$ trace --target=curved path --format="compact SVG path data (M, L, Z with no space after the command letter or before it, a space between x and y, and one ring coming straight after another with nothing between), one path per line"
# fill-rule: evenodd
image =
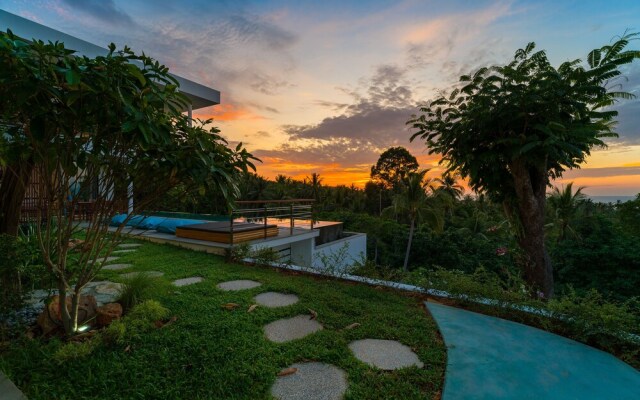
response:
M600 399L635 400L640 399L640 372L607 353L566 338L541 330L517 323L431 302L425 304L437 323L448 350L448 359L442 400L473 399Z

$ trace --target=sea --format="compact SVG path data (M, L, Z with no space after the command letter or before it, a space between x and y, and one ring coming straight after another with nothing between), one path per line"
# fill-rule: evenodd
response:
M637 197L635 196L589 196L587 197L596 203L617 203L618 201L623 202L629 201L634 199Z

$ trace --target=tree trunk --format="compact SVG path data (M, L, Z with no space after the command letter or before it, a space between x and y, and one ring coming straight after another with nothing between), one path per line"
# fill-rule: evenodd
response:
M408 272L408 262L411 248L414 231L415 225L415 218L411 218L410 229L406 252L403 267L404 272Z
M17 236L20 218L20 213L26 190L30 180L34 165L30 162L24 162L14 165L12 165L4 169L4 173L0 182L0 235L1 233Z
M554 293L553 271L550 258L545 248L544 233L544 224L547 180L546 171L542 169L528 167L522 162L514 162L510 167L514 178L515 190L517 198L517 214L519 221L518 243L526 254L528 259L524 267L524 278L537 291L541 291L545 298L550 299Z

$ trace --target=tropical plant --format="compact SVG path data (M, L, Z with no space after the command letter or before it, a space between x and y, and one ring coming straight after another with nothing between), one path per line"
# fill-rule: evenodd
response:
M320 176L320 174L313 172L310 177L305 178L305 184L309 185L310 189L311 187L311 192L312 198L319 202L320 198L319 194L322 187L322 183L323 179Z
M436 203L436 198L428 195L429 182L425 177L428 170L422 170L417 172L410 172L405 179L401 191L394 197L391 209L396 215L407 215L409 222L409 234L403 266L404 271L408 271L408 263L416 224L423 221L433 228L439 231L443 228L444 221L441 208Z
M449 195L453 199L457 200L461 198L464 193L464 187L458 183L459 173L450 173L444 172L440 178L435 178L433 182L438 185L436 189Z
M565 239L568 232L575 237L578 236L571 225L579 210L579 208L586 199L586 195L581 192L585 187L580 187L573 193L573 182L569 182L566 187L561 188L555 187L548 198L549 205L557 222L558 232L558 236L557 241L559 242Z
M61 43L27 42L9 32L0 34L0 122L0 159L6 167L1 190L14 190L3 207L1 218L6 218L13 209L14 201L24 195L23 187L30 183L31 172L35 171L40 180L32 182L40 196L34 222L44 264L55 277L60 298L60 313L65 332L69 335L76 333L79 297L83 287L94 278L117 243L126 219L112 235L107 231L110 218L133 196L136 200L136 210L140 213L180 183L192 190L215 188L229 198L236 194L236 173L252 167L250 154L239 145L234 150L227 147L218 130L204 128L211 121L192 121L181 111L187 108L188 98L179 92L177 81L169 73L167 68L149 57L136 55L127 47L118 52L112 43L106 55L93 58L79 57ZM92 192L96 199L90 220L82 227L77 217L79 200ZM71 241L82 229L84 238L81 243ZM9 185L5 188L6 176L10 176ZM137 188L131 193L130 182Z
M580 59L565 62L557 68L551 66L544 51L534 52L535 44L531 43L516 52L513 61L506 65L480 69L472 75L460 77L461 86L448 96L439 97L420 109L422 114L407 121L416 131L410 139L424 138L430 153L440 153L448 171L459 171L474 191L487 193L503 204L508 217L513 221L519 244L529 258L523 266L525 279L537 290L542 290L546 297L552 296L554 290L552 266L545 247L544 237L546 190L550 180L561 177L565 170L579 167L594 147L605 147L604 138L618 136L612 129L618 112L610 108L618 99L632 99L634 95L619 90L620 68L640 57L640 52L626 49L630 41L636 38L638 34L625 34L613 43L594 50L588 54L586 66Z

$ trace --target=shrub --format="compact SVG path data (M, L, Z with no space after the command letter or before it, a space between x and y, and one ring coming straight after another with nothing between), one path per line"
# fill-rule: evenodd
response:
M126 336L127 331L125 322L122 320L115 320L107 327L102 331L103 340L107 343L123 344L125 342Z
M83 342L70 342L66 343L57 349L53 356L53 357L58 363L63 364L63 363L90 355L93 351L100 343L99 338L93 338Z
M250 257L254 259L255 264L263 266L268 266L274 263L278 263L280 260L280 255L278 251L272 248L268 247L261 247L251 252Z
M243 262L244 259L250 256L251 251L249 243L244 242L240 244L231 246L232 247L225 249L225 253L227 261L232 262L236 262L238 263Z
M131 309L139 303L157 296L167 289L165 282L157 278L155 278L143 272L134 275L123 283L123 287L118 298L118 302L122 305L124 310L127 311Z
M127 340L138 337L147 332L155 328L155 321L162 320L166 318L169 314L169 310L161 305L158 301L152 300L146 300L134 306L126 316L119 320L114 321L106 328L102 331L102 337L105 343L112 344L124 344Z
M140 326L148 324L152 325L155 321L164 319L168 316L169 310L161 305L158 301L152 300L146 300L132 308L128 315L124 318L126 323L135 325L140 324Z

